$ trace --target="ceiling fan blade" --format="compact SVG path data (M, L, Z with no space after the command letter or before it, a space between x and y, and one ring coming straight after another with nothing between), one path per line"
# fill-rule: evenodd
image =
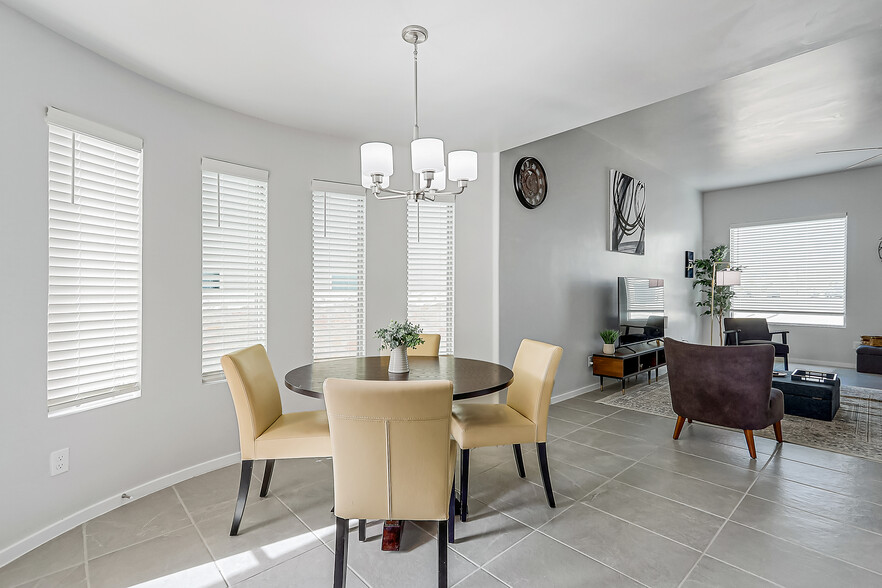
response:
M825 154L845 152L861 151L872 150L882 150L882 147L868 147L870 148L865 148L845 149L825 151L816 152L816 154Z
M878 154L871 157L854 164L847 167L846 169L850 169L856 167L873 159L877 158L882 157L882 154Z

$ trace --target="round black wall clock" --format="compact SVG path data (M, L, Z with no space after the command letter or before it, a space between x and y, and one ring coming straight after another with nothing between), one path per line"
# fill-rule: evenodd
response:
M522 205L529 209L535 209L545 201L548 187L546 173L540 162L532 157L522 157L514 168L514 185L516 194Z
M881 262L882 260L882 239L881 237L879 242L878 249L878 255L880 259Z

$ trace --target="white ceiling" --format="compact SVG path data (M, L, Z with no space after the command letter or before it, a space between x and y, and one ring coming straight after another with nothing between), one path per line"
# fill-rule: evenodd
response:
M402 27L414 23L428 27L430 38L420 49L422 134L444 138L448 148L503 150L687 92L880 27L882 2L875 0L557 0L542 2L518 0L344 0L306 3L281 0L1 0L8 5L78 43L138 73L187 94L252 116L303 129L361 140L409 141L412 121L412 66L410 48L399 38Z

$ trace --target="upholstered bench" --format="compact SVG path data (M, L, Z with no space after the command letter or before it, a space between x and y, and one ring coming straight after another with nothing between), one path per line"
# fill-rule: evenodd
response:
M876 347L865 345L861 345L857 349L856 372L882 374L882 347Z

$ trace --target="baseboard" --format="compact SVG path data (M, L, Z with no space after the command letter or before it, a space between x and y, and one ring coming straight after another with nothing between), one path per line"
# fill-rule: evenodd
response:
M838 362L822 361L789 357L789 363L794 364L802 364L822 366L831 367L854 368L856 363L852 362L848 363L842 362Z
M554 404L583 394L589 392L599 389L601 385L598 383L593 384L560 394L552 396L550 402Z
M158 478L136 487L123 491L132 498L124 500L121 497L122 492L91 505L48 526L0 551L0 567L4 566L39 546L92 519L108 512L122 505L196 476L230 465L241 462L240 454L237 452L198 464Z

